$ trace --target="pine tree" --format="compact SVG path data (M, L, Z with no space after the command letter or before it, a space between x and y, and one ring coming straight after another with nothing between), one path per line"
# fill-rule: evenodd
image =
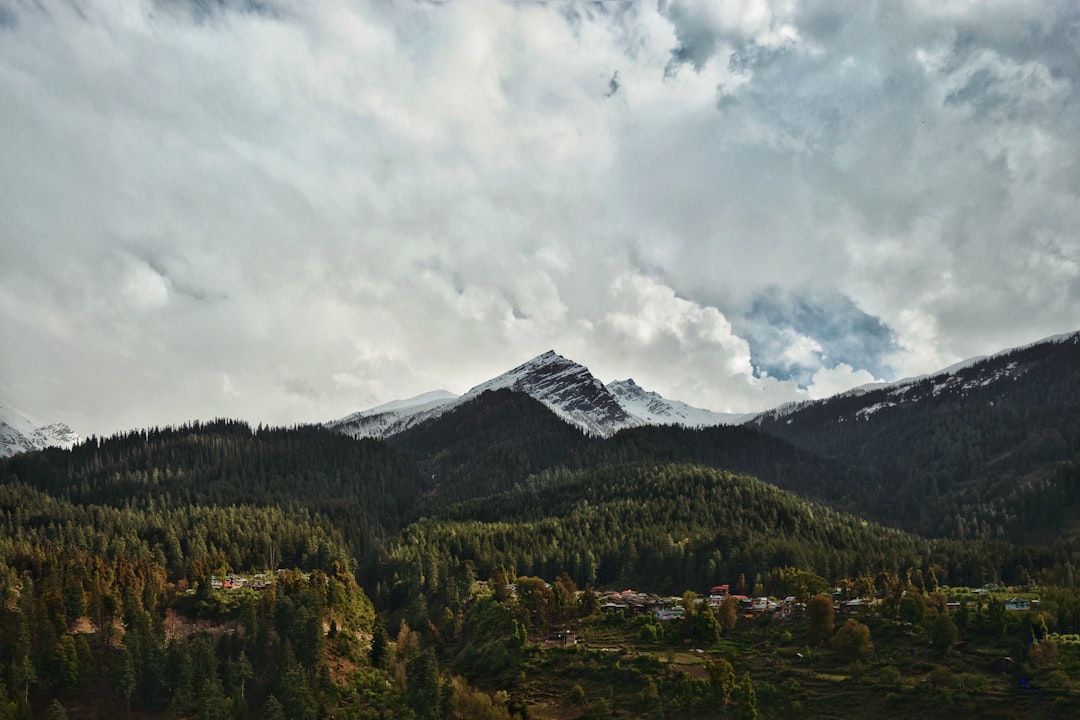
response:
M421 720L429 720L436 717L439 707L439 686L437 662L432 650L428 649L421 652L408 663L406 669L406 699L409 705Z
M739 720L757 720L758 716L758 711L756 693L749 674L747 671L744 676L740 685L739 710Z

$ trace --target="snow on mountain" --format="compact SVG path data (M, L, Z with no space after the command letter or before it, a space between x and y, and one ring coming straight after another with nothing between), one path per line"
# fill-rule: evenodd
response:
M393 435L417 424L445 410L458 396L448 391L440 390L425 393L408 399L392 401L367 410L355 413L345 417L325 424L327 428L354 438L373 437L379 438Z
M691 427L702 427L720 425L734 425L742 423L751 418L751 414L720 413L705 409L694 407L680 401L666 399L657 393L644 390L631 379L609 382L606 387L629 414L640 419L643 424L658 425L675 424Z
M629 413L603 383L596 379L586 367L558 355L553 351L549 351L497 377L480 384L468 391L457 403L465 402L487 391L505 388L525 393L544 404L562 419L593 435L608 437L621 429L646 424L643 420Z
M81 438L64 423L42 424L17 409L5 404L0 404L0 457L7 457L18 453L41 449L52 446L68 448L81 441Z
M563 420L594 436L607 437L622 429L650 424L681 424L692 426L735 424L745 419L741 416L727 415L692 407L682 402L666 400L657 394L644 391L631 380L604 385L585 367L555 353L548 351L496 377L477 385L460 397L442 391L426 394L404 401L396 401L325 424L328 428L355 437L388 437L447 412L474 399L489 390L508 389L527 394L545 405Z
M1044 350L1053 351L1056 345L1069 345L1080 346L1080 331L1053 336L1023 346L1007 349L989 356L980 356L959 362L935 373L906 378L890 383L872 383L823 399L789 403L755 415L747 422L760 425L783 420L790 424L791 417L808 409L829 406L854 408L852 419L865 420L886 409L931 399L949 393L964 395L974 390L1005 381L1014 381L1029 371L1034 357ZM857 399L863 397L867 398L860 405Z

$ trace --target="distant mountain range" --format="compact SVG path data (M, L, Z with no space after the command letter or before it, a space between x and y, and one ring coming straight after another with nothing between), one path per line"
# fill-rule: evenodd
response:
M623 429L651 425L677 425L694 428L750 423L785 437L792 434L773 429L777 426L822 422L824 414L835 413L834 422L864 422L879 414L891 415L891 408L907 408L916 403L1000 385L1005 386L1029 370L1018 357L1041 353L1047 348L1066 348L1080 343L1080 332L1048 338L1024 347L1007 350L992 356L973 358L930 375L859 387L826 399L791 403L762 412L742 414L720 413L671 400L644 389L630 379L603 384L586 367L550 351L476 386L460 397L446 391L434 391L409 399L392 402L325 423L328 428L352 437L390 437L449 412L489 390L506 389L527 394L545 405L561 419L593 436L606 438Z
M82 439L63 423L42 424L19 410L8 405L0 404L0 457L8 457L17 453L41 449L52 446L69 448Z
M326 423L328 428L353 437L390 437L444 414L471 401L487 391L506 389L526 394L542 403L563 420L589 434L606 438L623 429L648 425L676 424L691 427L740 424L753 416L718 413L664 398L657 393L645 391L631 379L613 382L606 386L585 367L553 352L548 351L511 370L476 386L460 397L445 391L429 392L411 399L396 401Z

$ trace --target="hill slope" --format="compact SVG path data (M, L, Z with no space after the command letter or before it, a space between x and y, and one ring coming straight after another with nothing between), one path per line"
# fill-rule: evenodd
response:
M1068 526L1080 493L1080 333L1072 333L968 363L941 373L885 386L867 388L759 415L753 425L814 453L859 467L878 479L866 489L852 488L858 508L920 532L968 537L1011 537L1018 539L1047 528L1058 529Z

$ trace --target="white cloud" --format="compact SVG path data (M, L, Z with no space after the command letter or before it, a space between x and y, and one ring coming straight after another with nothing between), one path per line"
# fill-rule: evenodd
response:
M820 399L864 385L881 381L874 378L872 374L865 370L856 370L846 363L839 363L831 368L821 367L812 375L812 382L806 390L811 399Z
M613 281L603 315L597 321L587 347L582 349L586 364L604 379L609 380L619 373L626 374L627 358L635 358L633 373L639 383L668 397L677 398L714 410L740 412L797 398L800 394L794 384L754 376L748 342L734 334L730 322L717 308L704 306L677 296L673 289L649 277L625 273Z
M67 420L87 434L223 414L280 423L323 419L442 386L459 392L552 346L609 378L631 376L664 394L720 410L762 408L799 395L792 382L754 375L748 342L732 328L764 289L840 295L893 331L900 349L887 362L899 374L919 372L1080 326L1080 193L1078 10L1067 5L672 0L663 4L274 2L277 13L243 12L231 4L196 19L184 3L20 3L0 30L0 257L0 396L44 419ZM811 331L799 331L767 365L822 373L813 392L865 379L853 357L827 357ZM225 376L241 395L222 392Z

